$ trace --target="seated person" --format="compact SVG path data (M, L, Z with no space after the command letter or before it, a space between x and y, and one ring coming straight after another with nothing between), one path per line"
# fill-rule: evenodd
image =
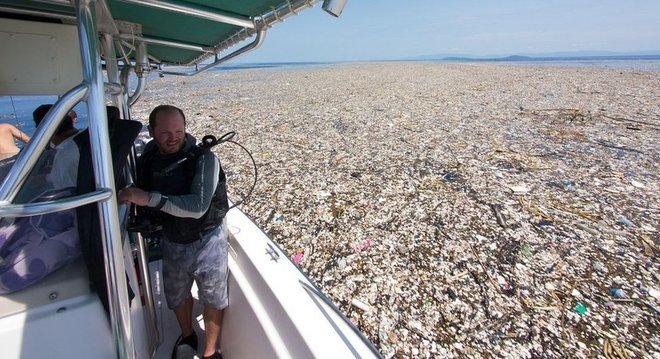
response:
M71 110L68 114L68 115L71 119L72 123L75 125L77 121L77 113L73 110Z
M15 140L18 140L26 144L30 139L30 137L11 124L6 123L2 123L0 126L0 161L15 155L19 152L19 148L15 145Z
M51 140L51 142L54 147L60 145L63 141L72 136L78 133L79 129L75 128L74 124L77 118L75 111L70 111L64 118L58 129L56 133ZM48 111L52 108L53 104L43 104L38 107L34 110L33 114L33 118L36 128L43 120Z
M77 118L76 112L72 110L65 116L51 142L52 147L56 149L46 179L53 188L60 188L75 187L77 178L79 157L80 156L78 148L74 141L67 141L73 139L80 131L74 125ZM53 104L45 104L38 107L33 113L33 119L36 126L39 126L46 114L51 108Z
M27 203L43 192L48 190L75 187L78 173L79 152L76 144L73 140L80 131L74 127L74 118L75 112L71 110L63 119L55 134L51 140L50 145L41 155L23 187L16 198L17 203ZM33 119L36 126L40 125L48 112L53 106L52 104L43 104L36 108L33 113Z
M81 249L75 208L63 211L27 217L9 218L0 218L0 256L3 260L0 264L0 294L12 293L35 283L54 271L73 261L81 255ZM67 114L60 125L50 144L41 155L39 159L16 198L16 203L38 202L68 197L76 194L79 152L78 147L73 139L78 131L73 125L73 117ZM38 127L53 105L41 105L33 113L33 120Z

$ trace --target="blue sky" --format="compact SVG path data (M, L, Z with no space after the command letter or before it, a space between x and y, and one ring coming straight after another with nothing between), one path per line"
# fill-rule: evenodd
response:
M320 4L271 28L262 47L234 61L242 63L265 62L334 61L353 61L399 59L430 55L502 56L514 54L544 54L561 52L603 51L624 53L635 52L653 52L660 55L660 0L546 0L490 0L349 0L341 17L335 18L322 11Z

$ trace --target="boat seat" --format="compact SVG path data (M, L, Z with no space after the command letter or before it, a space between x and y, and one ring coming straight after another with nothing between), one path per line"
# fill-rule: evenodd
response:
M82 255L72 263L52 273L20 291L0 296L0 318L24 311L36 307L88 293L92 290L96 291L107 312L109 308L107 296L103 250L98 219L98 206L95 202L77 209L79 235ZM127 156L133 142L142 127L141 122L126 120L119 120L119 112L117 108L109 106L107 110L110 130L110 138L114 172L116 183L120 185ZM95 190L88 130L85 129L73 139L79 147L80 157L77 182L77 194L83 194Z
M98 295L106 312L110 313L107 289L107 282L104 261L103 243L101 233L101 224L99 220L99 212L97 203L93 203L77 208L77 217L81 248L87 267L92 288ZM113 106L107 106L107 114L113 171L116 188L122 188L125 184L123 175L129 153L142 127L139 121L119 119L119 109ZM92 156L88 128L75 138L80 154L77 182L77 194L82 194L97 190L93 170ZM129 297L133 298L134 294L129 282Z
M85 294L90 292L88 275L83 259L79 258L71 263L50 274L34 284L14 293L6 294L0 296L0 318L5 317L47 304L58 302Z
M0 296L0 340L3 344L0 357L5 358L116 358L110 326L98 297L90 291L88 275L83 259L79 259L45 277L40 281L17 292Z

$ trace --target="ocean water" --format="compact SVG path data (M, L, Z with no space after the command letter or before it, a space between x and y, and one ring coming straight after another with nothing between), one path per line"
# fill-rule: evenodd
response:
M642 56L593 56L571 57L540 57L536 58L520 56L516 56L501 58L475 59L463 58L436 60L430 60L432 61L462 63L468 62L487 63L499 63L513 65L537 66L560 67L578 67L605 68L625 70L632 70L660 72L660 55L646 55Z
M519 61L511 62L512 64L516 64L537 66L560 67L571 67L604 68L624 70L632 70L658 72L660 73L660 59L656 60L641 59L639 60L586 60L547 60Z
M611 56L612 57L546 58L533 58L517 57L498 59L455 59L419 60L415 62L466 63L472 62L532 66L565 67L583 67L660 72L660 56L619 57ZM35 128L32 118L32 111L41 104L52 103L56 102L57 96L0 96L0 123L12 123L29 135L34 133ZM288 62L286 63L272 63L240 64L216 67L208 71L239 71L249 69L300 69L326 67L343 63L341 62ZM88 119L85 104L79 104L74 108L78 115L77 128L87 128Z
M555 57L541 58L519 57L477 59L467 58L447 58L441 59L407 60L377 61L375 62L421 62L444 63L486 63L515 65L561 67L583 67L604 68L660 72L660 55L650 55L648 56L615 56ZM345 64L351 62L282 62L280 63L267 63L239 64L223 66L219 66L209 70L214 72L219 71L236 71L248 69L261 69L294 68L298 69L327 67L339 64Z
M35 125L33 119L32 112L39 106L43 104L52 104L57 100L57 96L0 96L0 123L9 123L13 124L28 135L32 135L35 130ZM75 126L78 128L86 128L88 124L88 118L85 104L78 104L74 109L78 116Z

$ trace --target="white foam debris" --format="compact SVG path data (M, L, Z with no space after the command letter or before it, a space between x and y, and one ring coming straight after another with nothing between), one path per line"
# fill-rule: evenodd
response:
M360 309L365 312L371 312L372 310L372 308L367 304L358 299L355 299L355 298L351 300L351 305L353 305L355 307Z

